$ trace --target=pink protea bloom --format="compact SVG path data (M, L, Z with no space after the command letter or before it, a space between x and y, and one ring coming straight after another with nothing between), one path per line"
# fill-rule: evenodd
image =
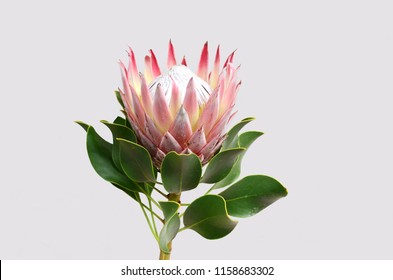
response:
M240 83L236 78L237 68L232 64L234 52L230 54L220 70L220 49L218 45L215 57L213 69L209 72L208 67L208 42L204 45L196 75L188 68L185 58L178 65L175 55L173 46L170 41L167 63L168 70L162 73L154 53L151 49L149 55L145 56L145 68L144 74L138 72L134 53L130 47L129 54L129 63L128 68L120 61L123 86L123 91L120 90L126 113L132 127L135 132L140 143L149 151L155 166L159 169L164 156L171 151L175 151L180 154L195 153L200 159L202 164L206 164L218 150L225 138L225 127L233 115L232 110L234 106L236 96Z

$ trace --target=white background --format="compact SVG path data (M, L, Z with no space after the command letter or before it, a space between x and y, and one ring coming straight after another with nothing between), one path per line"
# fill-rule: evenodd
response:
M85 148L85 133L72 121L80 119L95 125L108 138L108 132L97 122L102 119L112 120L120 113L113 92L121 83L117 60L126 58L127 45L133 46L140 66L148 49L153 48L163 69L165 64L169 37L173 40L178 59L185 53L191 68L196 68L202 46L207 39L212 54L219 43L225 56L237 48L235 62L241 64L242 87L238 96L236 121L249 116L258 118L247 128L265 131L265 135L253 145L244 160L243 175L259 173L270 175L280 180L289 189L289 195L256 216L243 220L227 238L210 242L191 231L184 231L175 238L173 259L392 259L393 214L392 143L393 6L390 1L108 1L25 1L1 1L0 6L0 115L1 119L0 194L0 259L154 259L158 257L158 249L137 205L125 195L98 177L90 165Z

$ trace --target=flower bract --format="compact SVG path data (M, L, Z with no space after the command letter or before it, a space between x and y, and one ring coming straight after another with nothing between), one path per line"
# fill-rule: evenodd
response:
M172 43L170 40L166 70L161 70L154 53L151 49L144 59L144 73L139 72L134 53L131 47L128 53L129 61L127 66L120 61L123 89L119 90L127 117L141 144L149 151L155 166L159 169L162 161L166 154L172 151L182 154L195 153L203 164L206 164L219 149L225 137L225 127L233 115L233 109L237 92L240 84L237 78L237 72L238 68L233 65L234 52L230 54L221 67L219 45L216 51L212 69L208 67L209 62L208 43L204 44L196 73L188 68L185 56L178 64Z

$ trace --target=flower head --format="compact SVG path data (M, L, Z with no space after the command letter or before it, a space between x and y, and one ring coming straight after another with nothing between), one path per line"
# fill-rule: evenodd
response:
M169 41L169 47L166 72L161 72L155 54L151 49L145 57L145 65L144 74L138 72L134 51L129 50L129 63L127 67L120 61L123 86L123 90L120 92L127 116L140 142L149 152L154 162L155 166L159 169L162 161L166 154L172 151L182 154L195 153L200 159L203 164L207 163L220 147L225 137L225 127L233 115L232 110L234 106L236 96L240 83L237 79L236 74L238 68L234 67L233 62L234 52L230 54L220 70L220 47L217 48L213 68L210 72L208 68L208 42L204 45L196 74L188 68L185 58L178 64L175 55L173 45Z

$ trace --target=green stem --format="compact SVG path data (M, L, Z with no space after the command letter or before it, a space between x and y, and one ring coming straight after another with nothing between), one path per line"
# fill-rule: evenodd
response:
M161 207L155 199L149 194L145 192L142 192L145 194L149 201L151 200L155 206L161 210L162 210Z
M164 219L162 218L156 213L151 209L153 208L148 207L148 206L141 202L141 205L153 215L159 220L163 223L164 223ZM150 200L149 199L149 204L151 204Z
M170 260L170 252L169 254L164 252L160 250L159 260ZM168 245L168 247L171 251L172 247L172 242L169 242Z
M158 242L159 238L158 239L158 235L154 230L151 223L149 218L143 206L143 204L140 200L139 198L139 203L146 220L149 226L150 230L152 233L157 242Z
M151 218L154 230L157 236L158 236L157 226L156 225L155 218L153 214L154 213L152 209L152 204L150 199L149 202L149 206L151 214Z
M161 206L155 201L149 193L147 193L145 189L138 184L138 186L141 192L147 196L149 200L151 200L161 211ZM148 186L154 188L152 189L156 189L154 187L147 184Z
M207 195L208 194L213 190L214 186L213 184L213 186L203 195Z
M180 228L178 232L184 231L185 230L189 228L190 227L182 227L184 228Z
M169 193L167 197L168 199L168 201L173 201L178 203L181 204L180 197L181 197L181 193Z
M171 253L172 249L172 241L168 243L168 245L169 253L165 252L160 249L160 251L159 260L170 260ZM169 193L168 196L168 201L173 201L178 203L181 204L180 197L181 197L181 193Z
M163 192L157 188L153 186L149 185L148 186L150 187L166 198L168 198L168 195Z

